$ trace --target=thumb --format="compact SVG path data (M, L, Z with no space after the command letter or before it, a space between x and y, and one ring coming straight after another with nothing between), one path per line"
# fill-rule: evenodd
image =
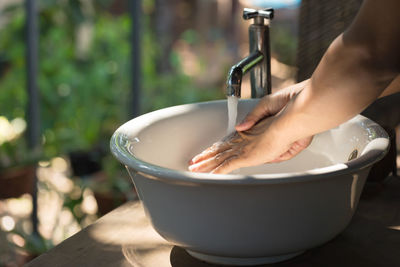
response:
M243 121L237 125L236 125L235 129L238 131L245 131L249 129L254 126L257 122L266 116L269 115L267 102L268 103L269 96L265 96L267 97L261 99L254 109L249 113L247 115Z

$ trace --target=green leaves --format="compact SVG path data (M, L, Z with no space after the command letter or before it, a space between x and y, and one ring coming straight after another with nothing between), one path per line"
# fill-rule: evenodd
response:
M107 145L112 134L117 127L129 118L129 107L131 95L131 46L130 42L131 20L128 14L113 16L104 9L95 8L96 14L84 11L80 1L73 0L65 1L49 1L41 0L39 8L39 54L38 87L40 91L41 129L43 136L43 149L48 158L77 149L87 149L98 144ZM195 86L190 77L183 74L179 55L173 52L169 55L161 55L158 42L151 30L150 15L144 15L142 25L142 76L141 109L142 113L173 105L213 99L221 97L220 90L206 90ZM25 111L27 100L25 76L25 42L23 33L25 20L23 6L17 6L8 12L9 22L0 30L0 70L0 110L0 114L9 118L26 116ZM157 73L156 63L161 60L169 60L174 68L168 73ZM194 31L187 31L183 36L189 42L196 42L197 36Z

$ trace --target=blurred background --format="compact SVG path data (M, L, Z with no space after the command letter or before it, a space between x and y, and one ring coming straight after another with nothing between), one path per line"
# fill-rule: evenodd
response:
M224 98L225 81L229 68L248 54L248 27L250 22L242 19L243 7L275 8L275 17L271 24L271 35L273 92L309 77L329 43L351 22L362 1L238 0L145 0L139 1L117 0L0 0L0 241L0 266L19 266L46 251L94 221L100 216L129 200L138 199L133 186L122 165L111 157L108 146L111 135L119 125L137 115L173 105ZM243 81L244 97L250 97L249 76ZM37 11L33 12L37 25L28 15L33 3ZM26 35L33 28L33 43ZM37 97L29 92L37 87ZM30 63L34 66L29 75ZM29 59L33 52L33 64Z

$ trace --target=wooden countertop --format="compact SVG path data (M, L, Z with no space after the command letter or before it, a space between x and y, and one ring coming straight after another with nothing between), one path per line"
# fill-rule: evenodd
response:
M215 266L194 259L181 248L171 245L165 241L153 230L144 214L144 211L140 202L128 202L101 218L97 221L26 265L32 267L94 266L99 267L111 266L116 267L134 266L139 267L198 267ZM356 213L351 223L345 231L329 242L288 261L265 266L299 267L370 267L400 267L400 177L388 177L384 183L366 185Z

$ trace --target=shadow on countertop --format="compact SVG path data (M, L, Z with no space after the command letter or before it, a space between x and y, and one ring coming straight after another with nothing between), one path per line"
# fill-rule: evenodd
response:
M274 264L260 265L258 266L273 267L355 267L361 266L364 267L396 267L400 266L400 181L398 177L389 177L384 183L370 184L367 185L368 197L363 198L360 202L355 215L350 224L345 230L334 239L327 243L316 248L310 250L299 256L284 262ZM182 248L175 246L171 249L170 257L171 267L206 267L219 266L200 261L192 257Z

